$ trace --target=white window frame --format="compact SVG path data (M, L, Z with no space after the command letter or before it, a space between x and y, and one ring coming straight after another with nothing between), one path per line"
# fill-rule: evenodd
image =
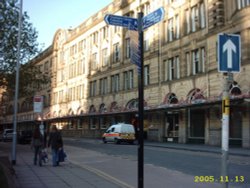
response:
M206 27L206 20L205 5L203 1L200 5L200 26L202 29Z
M113 48L114 52L113 57L113 62L116 63L120 61L120 44L119 43L115 43L113 46L114 50Z
M192 7L191 10L191 31L193 32L197 31L197 24L198 20L196 20L200 18L199 17L198 9L197 5L196 5Z
M174 36L174 32L173 29L174 31L173 22L173 18L170 18L168 21L168 42L174 41L173 40Z
M205 72L205 54L206 56L205 52L206 54L205 49L203 46L201 49L201 68L202 72Z
M175 17L175 38L178 39L180 38L180 21L178 13Z
M91 81L90 84L90 95L91 97L96 95L96 79L95 81Z
M170 58L168 59L166 67L167 68L166 73L167 73L166 76L167 80L171 80L170 81L175 79L179 79L180 77L180 69L179 60L179 56L174 56L176 57Z
M192 53L192 61L193 75L195 75L199 73L200 71L200 62L199 53L199 49L195 49L197 50L193 50Z
M190 25L190 11L188 8L186 11L186 30L187 34L189 34L191 30Z
M168 60L165 60L163 61L164 65L164 81L167 81L168 79Z
M109 62L108 49L109 48L104 48L102 51L102 62L103 60L102 66L107 66Z
M111 78L111 92L118 92L119 90L119 74L115 74L117 75L112 75Z
M92 59L91 68L93 70L97 69L98 65L98 61L97 57L98 57L97 53L93 53L92 55Z
M125 46L126 44L125 49L125 56L127 59L130 58L131 54L130 42L130 38L126 38L125 41Z
M150 74L149 65L145 65L147 66L144 66L144 86L146 86L150 84Z
M187 76L190 76L191 74L191 66L192 68L190 61L190 53L188 52L186 52L186 62L187 72Z

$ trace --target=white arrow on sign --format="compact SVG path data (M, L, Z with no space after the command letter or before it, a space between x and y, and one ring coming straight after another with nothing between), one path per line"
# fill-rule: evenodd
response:
M233 68L232 59L233 52L236 53L236 47L234 43L229 39L223 46L223 54L226 50L227 52L227 62L228 62L227 64L228 68Z

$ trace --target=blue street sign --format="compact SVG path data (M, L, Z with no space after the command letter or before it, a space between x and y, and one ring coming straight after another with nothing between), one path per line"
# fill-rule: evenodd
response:
M149 14L143 17L143 30L144 30L157 23L161 21L162 19L163 21L164 15L164 8L162 7Z
M240 68L241 50L241 46L240 35L228 34L219 34L218 37L218 71L221 72L240 72Z
M107 14L104 19L107 24L112 25L124 27L128 28L130 30L137 30L138 26L137 19L129 17L113 15L109 14Z

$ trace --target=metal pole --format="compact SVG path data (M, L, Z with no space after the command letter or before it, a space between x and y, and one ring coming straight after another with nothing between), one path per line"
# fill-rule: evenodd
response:
M143 26L142 20L143 14L144 13L140 12L138 14L138 27L139 45L140 61L140 65L138 69L138 80L139 100L139 138L138 157L138 188L142 188L144 187L143 182L144 184L144 139L143 132L144 124L143 126L144 114L143 115L144 107L144 73L143 68L144 70L143 55L143 33L142 24Z
M222 109L223 114L222 119L222 156L221 169L221 173L220 182L222 183L222 187L225 188L227 188L229 179L228 176L228 159L229 141L229 124L230 106L229 92L228 79L228 74L225 74L223 78L223 90Z
M18 103L18 99L19 81L19 74L20 56L20 40L21 36L22 22L22 8L23 0L20 0L19 20L18 25L18 39L17 54L16 71L15 93L14 104L14 108L13 125L13 133L12 150L12 164L15 165L16 163L16 149L17 135L16 131L17 127L17 113L18 107L17 109Z

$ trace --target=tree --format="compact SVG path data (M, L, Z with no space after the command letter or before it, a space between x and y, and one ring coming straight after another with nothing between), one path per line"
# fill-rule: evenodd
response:
M1 43L0 48L0 88L5 88L7 93L10 98L14 93L16 68L18 45L18 24L20 8L17 0L1 0L0 5L0 39ZM34 94L34 89L40 89L38 88L32 88L31 85L41 86L41 83L48 81L46 77L42 75L38 67L33 64L28 62L39 53L39 45L37 41L38 33L31 23L29 21L29 17L26 11L22 15L22 26L20 40L20 70L19 95L20 97Z

